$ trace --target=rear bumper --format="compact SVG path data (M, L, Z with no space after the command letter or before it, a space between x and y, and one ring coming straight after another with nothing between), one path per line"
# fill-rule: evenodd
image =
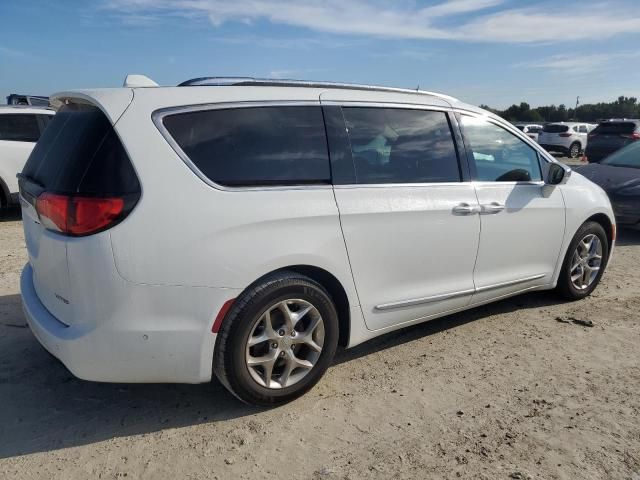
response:
M31 330L43 347L62 362L72 374L84 380L131 383L200 383L210 381L212 372L212 360L216 334L211 333L211 324L216 311L207 312L201 323L191 321L186 313L183 318L171 316L170 320L157 317L144 317L144 306L155 300L159 303L166 301L167 290L130 284L131 293L128 300L117 310L122 316L71 326L67 326L52 315L41 302L34 287L32 267L28 264L24 267L21 277L21 291L24 313ZM220 288L217 292L207 292L214 297L214 304L223 303L233 293ZM194 307L205 312L212 304L208 303ZM192 298L187 291L182 291L186 296ZM142 301L136 306L136 298ZM136 290L144 289L143 293Z

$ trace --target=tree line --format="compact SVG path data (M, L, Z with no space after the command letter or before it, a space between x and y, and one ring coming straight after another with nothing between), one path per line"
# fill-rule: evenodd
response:
M537 107L532 109L528 103L523 102L518 105L514 104L505 110L498 110L481 104L481 108L487 109L511 122L552 122L571 121L596 122L601 119L614 118L640 118L640 104L636 97L630 97L620 96L616 101L580 105L576 108L568 108L563 104Z

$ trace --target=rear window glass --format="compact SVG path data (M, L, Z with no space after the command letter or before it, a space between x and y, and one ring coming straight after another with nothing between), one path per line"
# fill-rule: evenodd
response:
M98 108L72 104L63 106L51 120L34 149L25 165L22 174L49 191L63 193L106 194L115 194L138 193L139 183L125 150L109 120Z
M552 133L563 133L568 131L569 130L569 126L565 125L557 125L551 124L543 127L543 132Z
M40 136L40 132L35 114L0 114L0 140L28 142L36 142Z
M524 131L525 127L525 126L516 125L516 128L522 131Z
M258 107L209 110L174 114L164 117L163 123L168 132L190 160L207 178L219 184L230 186L279 185L330 183L331 177L325 130L321 107L292 106L288 107Z
M598 125L595 130L591 133L604 135L609 134L629 134L633 133L636 129L637 125L632 122L606 122Z
M357 184L454 182L460 181L460 172L456 150L448 120L445 112L389 108L345 107L343 111L349 135Z

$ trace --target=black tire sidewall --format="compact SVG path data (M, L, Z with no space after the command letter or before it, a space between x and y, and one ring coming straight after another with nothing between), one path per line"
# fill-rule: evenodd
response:
M285 403L304 394L318 382L332 362L338 342L339 328L336 310L328 293L319 285L309 279L291 278L273 282L253 297L229 318L225 320L229 329L224 358L228 384L234 394L245 402L262 405L271 405ZM319 312L323 319L325 334L323 349L313 369L303 378L292 386L279 389L269 389L258 384L252 377L246 364L245 355L246 343L256 320L269 307L285 299L300 299L310 302Z
M568 152L569 157L572 158L576 158L579 156L581 148L580 144L578 142L574 142L574 143L570 145ZM572 154L572 150L574 146L577 146L577 151L575 155Z
M558 286L561 293L569 299L576 300L584 298L591 294L598 285L603 275L608 262L609 252L609 243L608 238L604 229L599 223L593 222L587 222L577 231L572 240L567 251L561 272ZM585 236L590 234L594 234L598 237L602 244L602 259L600 269L593 283L586 290L578 290L573 284L571 280L570 264L574 252L578 244Z

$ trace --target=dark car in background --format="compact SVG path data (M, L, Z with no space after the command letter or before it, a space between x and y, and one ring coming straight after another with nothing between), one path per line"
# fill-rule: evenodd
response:
M599 163L591 164L575 169L580 173L604 189L610 198L618 226L640 228L640 142L635 142L626 146L607 157Z
M589 140L585 152L585 157L589 163L597 163L603 160L607 156L623 147L640 139L640 120L634 119L611 119L600 123L589 135Z

